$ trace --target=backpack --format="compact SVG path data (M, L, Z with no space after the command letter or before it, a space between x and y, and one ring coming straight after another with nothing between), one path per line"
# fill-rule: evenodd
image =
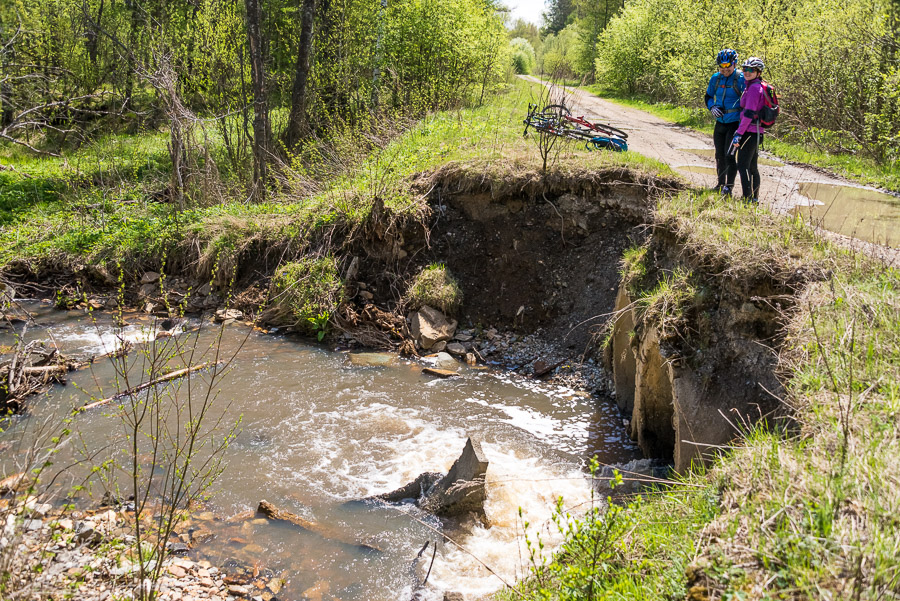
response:
M780 112L779 102L776 91L773 85L762 79L764 106L759 110L758 115L759 123L766 129L770 128L775 122Z

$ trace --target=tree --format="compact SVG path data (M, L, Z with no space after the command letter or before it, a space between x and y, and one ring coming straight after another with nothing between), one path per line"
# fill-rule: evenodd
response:
M312 46L316 4L316 0L303 0L299 44L291 100L291 108L284 138L285 145L290 149L299 141L302 130L305 124L305 112L307 97L307 84L309 79L310 57Z
M245 0L246 21L254 112L253 127L254 184L257 198L264 198L268 177L267 166L273 150L271 125L269 120L268 99L264 53L264 40L260 26L263 21L260 0Z
M575 7L573 0L548 0L547 4L548 8L544 15L545 26L542 30L542 35L556 34L563 30L567 25Z

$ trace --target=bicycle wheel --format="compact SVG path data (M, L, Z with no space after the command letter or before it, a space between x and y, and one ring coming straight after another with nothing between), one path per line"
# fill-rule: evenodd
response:
M626 132L607 124L593 124L595 131L606 135L620 138L627 141L628 135Z
M571 116L571 111L563 104L551 104L545 106L541 111L541 113L550 113L558 115L560 117L567 116Z

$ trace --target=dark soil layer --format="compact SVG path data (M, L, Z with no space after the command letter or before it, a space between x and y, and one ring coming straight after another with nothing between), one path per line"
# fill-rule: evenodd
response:
M603 324L613 308L619 279L619 263L625 248L641 240L644 234L638 219L600 205L599 199L583 199L569 196L536 202L524 202L518 199L492 201L487 194L475 195L466 194L448 197L444 217L432 232L431 258L444 262L461 283L464 297L463 315L472 323L527 332L542 328L562 346L575 351L584 351L591 338L592 326ZM585 205L586 212L578 214L567 210L578 204ZM562 210L569 219L561 218Z

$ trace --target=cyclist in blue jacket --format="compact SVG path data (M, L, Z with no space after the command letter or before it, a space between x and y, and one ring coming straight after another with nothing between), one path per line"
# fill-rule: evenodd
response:
M705 98L706 105L716 120L714 132L715 155L717 168L717 183L715 190L720 191L725 195L730 195L737 175L737 164L733 153L729 153L732 139L739 125L741 113L740 100L746 86L743 74L736 69L738 54L734 49L722 49L717 56L718 73L712 76L709 82Z

